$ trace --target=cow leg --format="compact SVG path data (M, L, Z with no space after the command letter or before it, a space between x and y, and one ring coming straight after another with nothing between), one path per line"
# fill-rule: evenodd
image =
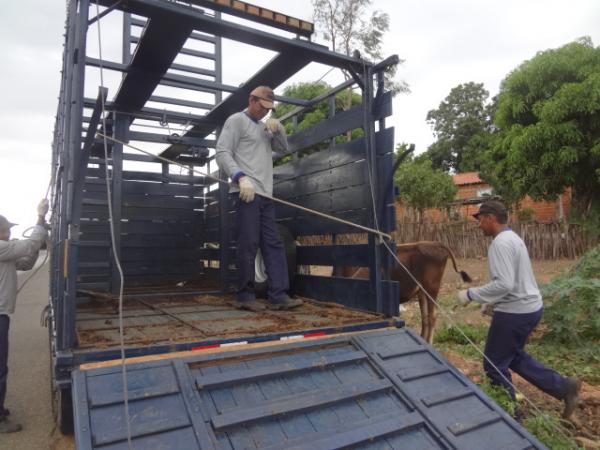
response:
M429 321L428 328L428 334L426 339L429 344L433 346L433 340L434 334L437 318L437 304L427 298L428 308L428 317Z
M421 337L427 341L429 322L429 314L428 301L425 295L421 292L419 292L418 295L419 307L420 305L421 321L422 325L421 330Z

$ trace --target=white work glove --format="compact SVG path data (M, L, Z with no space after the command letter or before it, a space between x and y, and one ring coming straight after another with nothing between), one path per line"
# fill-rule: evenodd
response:
M239 196L242 201L249 203L253 201L255 196L255 189L252 182L249 177L245 176L239 177L238 183L240 188L240 192Z
M44 198L39 203L37 207L37 212L39 217L40 216L45 217L49 209L49 204L48 200Z
M494 308L493 304L487 303L488 304L483 304L481 307L481 314L485 316L493 316L494 312Z
M456 299L458 303L462 306L465 306L470 303L471 300L469 298L467 294L467 289L463 290L460 290L457 294Z
M267 130L274 134L275 133L279 133L282 131L283 127L279 120L275 118L270 118L266 120L266 126Z

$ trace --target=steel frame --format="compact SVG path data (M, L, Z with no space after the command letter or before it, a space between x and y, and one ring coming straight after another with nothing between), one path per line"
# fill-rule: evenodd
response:
M300 106L288 118L322 101L331 101L336 93L358 81L363 91L363 121L365 153L370 178L375 185L378 178L373 109L377 93L383 92L383 79L378 74L394 61L378 66L330 51L325 47L306 40L281 36L224 20L219 11L208 12L193 5L207 2L191 1L187 5L165 0L130 0L123 2L100 0L99 4L107 8L100 15L105 16L119 11L124 13L122 61L118 62L88 57L86 52L89 27L98 23L89 0L72 0L68 5L62 75L52 150L53 196L51 281L52 335L56 359L55 378L64 386L71 365L87 360L85 355L67 357L77 346L75 329L77 293L87 275L81 264L82 251L105 251L104 241L82 240L82 230L98 223L89 220L89 210L98 211L100 202L85 203L86 176L91 170L88 164L96 164L104 171L104 152L102 142L95 136L98 130L121 141L137 140L172 144L161 153L193 166L206 165L209 172L216 170L212 159L199 150L211 148L215 142L206 137L217 132L230 113L243 109L249 93L256 85L267 84L275 88L311 62L319 62L350 71L356 78L311 101L278 97L280 101ZM222 84L222 37L279 52L276 56L239 88ZM151 157L127 154L119 143L109 146L109 163L117 253L121 253L122 229L127 180L123 178L123 161L153 161ZM371 273L369 302L374 301L376 310L393 316L397 287L381 282L380 270L385 261L378 242L370 237L368 245L368 263ZM229 234L227 189L219 189L219 279L221 293L229 289ZM115 94L100 88L97 99L84 97L86 67L101 67L123 73L121 85ZM173 62L184 51L186 40L190 38L213 44L213 52L195 52L194 57L212 61L215 69L201 69ZM150 121L159 129L162 121L193 125L186 134L177 138L161 133L146 133L131 129L139 119ZM214 94L214 102L197 102L153 93L160 84L182 89ZM111 250L106 250L109 270L108 277L88 282L86 287L118 292L120 282ZM386 211L374 215L391 189L382 192L374 189L370 209L364 210L369 226L391 223ZM183 174L176 185L206 191L204 181ZM170 108L169 104L205 110L206 115L185 113ZM101 98L109 113L105 130L100 122ZM161 166L164 183L177 177L169 174L169 164L158 162ZM135 351L131 354L147 354L169 350L161 348ZM89 267L106 268L106 259L99 258L97 263L89 263ZM92 358L115 357L111 352L96 352ZM141 38L133 37L131 29L143 27ZM162 104L164 109L148 106L147 101ZM171 69L188 73L184 75L170 73ZM101 194L101 176L95 184ZM82 214L87 210L87 219L82 222ZM381 118L379 130L386 126ZM231 93L224 101L223 92Z

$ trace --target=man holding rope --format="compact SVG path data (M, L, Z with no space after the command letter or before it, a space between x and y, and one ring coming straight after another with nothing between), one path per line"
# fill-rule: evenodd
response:
M232 180L230 191L236 195L236 221L238 286L236 307L256 312L264 311L265 307L262 303L256 300L254 289L255 279L255 259L259 247L264 260L268 279L268 299L270 309L289 309L301 306L302 300L289 298L289 285L287 265L284 247L276 227L274 201L266 197L272 197L273 185L273 170L272 155L273 151L288 151L287 135L282 125L276 118L269 118L265 123L261 121L274 107L274 94L271 88L266 86L259 86L250 93L247 107L244 111L233 114L225 122L216 145L216 160L218 165Z
M483 310L493 314L485 346L484 370L493 384L503 386L514 400L515 394L509 369L515 372L544 392L564 402L563 418L569 418L578 404L578 397L582 382L576 378L564 377L551 368L547 368L523 350L529 336L540 321L543 311L542 298L535 279L527 249L521 238L508 227L508 213L506 208L500 201L485 201L474 216L479 222L479 227L485 235L494 237L488 252L488 268L491 281L485 285L460 291L457 296L457 301L464 306L473 301L483 304Z
M20 431L23 427L17 423L9 421L9 410L4 407L7 388L9 336L10 315L14 313L17 295L17 270L25 271L32 269L38 257L39 251L47 236L45 217L48 211L48 201L44 198L37 207L38 221L29 239L19 240L10 240L11 228L15 225L7 220L4 216L0 215L0 433L10 433Z

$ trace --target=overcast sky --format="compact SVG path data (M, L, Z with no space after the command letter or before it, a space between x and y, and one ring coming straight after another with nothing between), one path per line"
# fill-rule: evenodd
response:
M436 108L454 86L471 81L483 83L492 96L496 94L502 79L522 62L535 56L536 52L561 46L583 36L590 36L596 46L600 45L600 2L596 0L506 0L502 2L479 0L416 0L401 2L394 0L373 0L373 6L388 13L391 19L391 28L385 37L384 54L398 54L405 62L398 71L398 76L409 84L412 93L398 96L394 103L394 116L386 123L396 128L396 142L416 143L417 152L424 151L434 138L425 120L427 111ZM61 67L65 12L64 1L21 0L6 3L0 16L0 52L3 56L0 89L0 186L1 192L0 213L24 225L16 230L19 235L24 226L34 222L36 202L45 195L49 180L52 133L56 110ZM224 83L236 85L241 83L274 55L268 51L250 51L247 47L227 43L224 48ZM306 20L312 21L312 8L309 0L288 1L254 0L254 4L266 7ZM110 56L110 29L118 26L119 18L112 14L103 19L103 53ZM326 67L313 65L290 81L313 80L327 72ZM340 81L339 71L334 71L324 79L333 85ZM88 94L97 92L97 81L85 86ZM97 41L90 37L90 46L97 46Z

